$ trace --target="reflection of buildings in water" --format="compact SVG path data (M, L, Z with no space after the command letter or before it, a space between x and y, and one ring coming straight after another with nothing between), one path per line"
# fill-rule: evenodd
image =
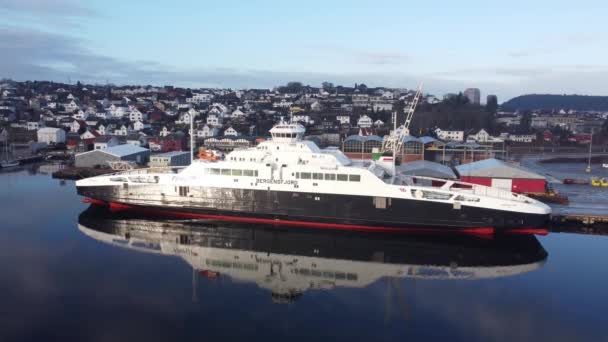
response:
M548 255L534 236L514 236L491 240L468 237L414 236L315 231L239 226L221 226L189 221L154 221L131 216L127 217L107 216L91 208L81 214L78 228L86 235L109 244L145 252L171 255L181 257L202 275L211 278L227 276L236 281L255 282L259 287L271 290L274 301L291 301L310 289L331 289L335 287L365 287L383 277L398 278L443 279L478 279L508 276L532 271L542 266Z

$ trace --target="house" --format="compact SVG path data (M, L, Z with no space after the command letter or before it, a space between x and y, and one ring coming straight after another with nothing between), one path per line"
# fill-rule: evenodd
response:
M84 129L87 127L86 122L82 120L74 120L70 125L70 131L73 133L78 133L81 128Z
M168 136L171 132L166 126L163 126L163 127L159 133L160 137L164 137Z
M462 142L464 139L464 131L460 130L443 130L439 128L438 128L434 131L438 139L440 139L446 141L453 141Z
M96 131L87 129L85 132L80 135L80 140L85 150L89 151L94 149L94 144L97 137L100 136Z
M33 121L29 121L28 123L27 121L27 125L26 129L30 131L35 130L37 131L40 128L45 126L45 123L40 121L40 122Z
M499 138L490 136L490 134L484 129L480 129L480 130L473 134L471 134L467 137L466 141L468 142L487 143L494 143L503 142L503 140Z
M153 155L150 158L149 167L158 167L181 166L186 166L191 164L191 159L190 152L173 151L165 153Z
M37 141L41 143L45 143L51 145L59 143L66 143L66 133L63 129L59 128L48 127L44 127L37 130Z
M138 146L142 146L146 145L147 141L147 137L136 133L132 133L127 135L126 139L126 143L131 145Z
M133 129L136 131L140 131L146 128L150 128L150 124L145 124L141 121L137 120L133 125Z
M94 148L95 150L102 149L119 145L119 140L116 136L106 135L101 135L97 137L96 138L94 142Z
M70 102L64 105L66 111L69 112L73 112L79 109L79 107L75 100L71 100Z
M226 136L233 136L235 137L241 135L232 127L230 127L224 131L223 135Z
M203 127L198 129L196 132L196 136L199 138L205 138L212 137L218 135L219 130L215 127L212 127L208 125L204 125Z
M142 112L142 111L134 107L133 107L129 113L129 118L131 122L142 121L142 122L147 119L147 115L143 113Z
M198 104L203 103L207 103L211 101L213 99L214 95L210 93L193 93L191 98L186 98L186 102L190 103L194 103Z
M391 111L393 108L393 103L391 102L374 102L372 105L372 109L377 112L380 111Z
M299 114L297 115L293 115L292 117L292 121L295 122L300 122L306 125L311 124L312 122L311 118L309 115Z
M311 110L314 111L321 111L323 108L322 104L318 101L315 101L315 102L311 104Z
M180 132L174 133L161 137L156 137L150 138L148 142L151 150L156 151L168 152L173 151L183 151L187 149L186 139L184 134Z
M207 117L206 121L207 125L217 127L222 125L223 121L220 115L216 114L212 114L210 113Z
M126 144L124 145L119 145L102 149L95 149L91 151L80 153L75 155L75 167L87 167L108 166L108 162L115 161L128 161L143 165L148 162L150 154L150 150L140 147Z
M128 134L128 128L124 125L122 125L118 130L117 128L114 132L114 135L125 136L129 135Z
M545 192L546 182L545 177L520 166L508 163L492 158L480 161L456 166L458 172L462 181L470 183L484 185L519 193Z
M536 139L536 135L534 134L509 134L507 138L508 141L516 142L521 143L531 143L535 141Z
M350 116L348 115L338 115L337 117L336 115L336 120L342 124L350 124Z
M238 108L234 110L231 115L233 119L234 118L241 118L246 116L246 114L239 108Z
M369 116L365 115L364 115L360 117L357 122L357 126L360 128L371 128L373 124L372 120Z

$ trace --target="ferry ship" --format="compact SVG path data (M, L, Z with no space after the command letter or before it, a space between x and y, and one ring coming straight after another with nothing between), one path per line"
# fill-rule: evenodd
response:
M307 230L274 226L270 227L239 224L202 224L198 221L186 220L150 220L140 215L125 214L109 215L93 207L83 212L78 219L79 230L87 236L110 245L135 251L181 258L192 267L193 273L211 280L226 276L234 281L253 283L271 293L272 300L279 303L293 301L309 290L331 290L339 287L364 288L382 279L476 280L511 276L537 270L546 263L547 253L535 236L509 235L494 239L481 239L463 235L420 236L333 231Z
M506 230L533 233L548 220L551 210L547 205L528 197L500 189L450 180L422 177L406 176L395 172L395 158L386 155L377 160L352 160L336 148L321 149L312 141L304 140L305 128L299 124L281 122L270 129L271 139L251 148L235 150L227 154L223 160L195 160L187 167L180 169L137 169L76 181L77 192L91 202L108 206L114 210L132 209L167 216L322 228L383 231L416 230L431 231L449 229L462 232L493 233Z

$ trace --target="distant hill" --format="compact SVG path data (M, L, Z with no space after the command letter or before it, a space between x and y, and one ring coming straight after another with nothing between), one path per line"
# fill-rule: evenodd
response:
M573 95L560 95L538 94L531 94L516 97L502 104L502 108L506 110L558 110L563 109L567 110L594 111L608 111L608 96L595 96Z

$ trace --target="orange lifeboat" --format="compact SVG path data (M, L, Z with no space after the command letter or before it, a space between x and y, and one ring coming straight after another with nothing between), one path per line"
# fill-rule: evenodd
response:
M206 149L202 147L199 150L198 155L198 159L202 160L215 161L220 160L220 154L216 151Z

